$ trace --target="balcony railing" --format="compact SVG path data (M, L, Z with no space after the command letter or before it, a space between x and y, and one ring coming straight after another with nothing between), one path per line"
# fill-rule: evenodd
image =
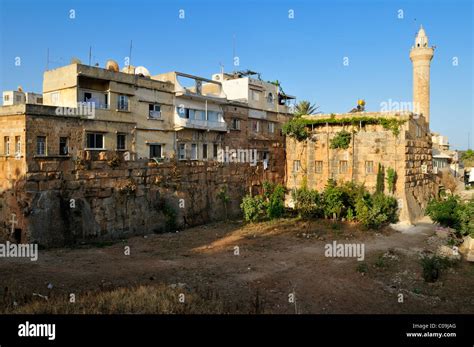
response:
M102 103L94 101L84 101L82 102L77 102L78 106L82 106L82 107L86 106L97 109L109 109L109 104Z
M182 118L176 115L175 120L175 126L180 127L199 129L208 130L227 131L227 125L225 121L217 121L201 120Z

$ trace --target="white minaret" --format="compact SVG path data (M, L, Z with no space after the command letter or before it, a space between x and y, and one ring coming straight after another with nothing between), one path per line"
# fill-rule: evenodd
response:
M415 38L415 46L413 46L410 52L410 60L412 61L413 69L413 104L414 102L413 110L414 112L422 115L429 124L430 118L430 64L434 54L434 48L428 46L428 38L422 26L421 26Z

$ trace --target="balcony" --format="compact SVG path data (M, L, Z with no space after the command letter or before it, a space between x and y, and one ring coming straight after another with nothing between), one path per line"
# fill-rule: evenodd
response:
M225 121L218 121L202 120L182 118L176 115L175 118L175 128L188 128L206 130L223 131L223 132L227 131L227 125Z

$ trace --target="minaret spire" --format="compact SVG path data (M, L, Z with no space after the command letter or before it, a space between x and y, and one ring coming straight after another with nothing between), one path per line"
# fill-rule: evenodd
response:
M420 25L420 28L415 38L415 43L410 52L410 57L413 67L413 111L418 114L422 115L429 124L430 117L430 64L434 54L434 48L429 46L428 37L422 25Z

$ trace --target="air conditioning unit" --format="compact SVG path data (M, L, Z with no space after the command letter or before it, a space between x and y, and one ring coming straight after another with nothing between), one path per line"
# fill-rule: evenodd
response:
M423 164L422 166L421 164L421 171L423 174L427 174L428 173L427 170L427 165Z

